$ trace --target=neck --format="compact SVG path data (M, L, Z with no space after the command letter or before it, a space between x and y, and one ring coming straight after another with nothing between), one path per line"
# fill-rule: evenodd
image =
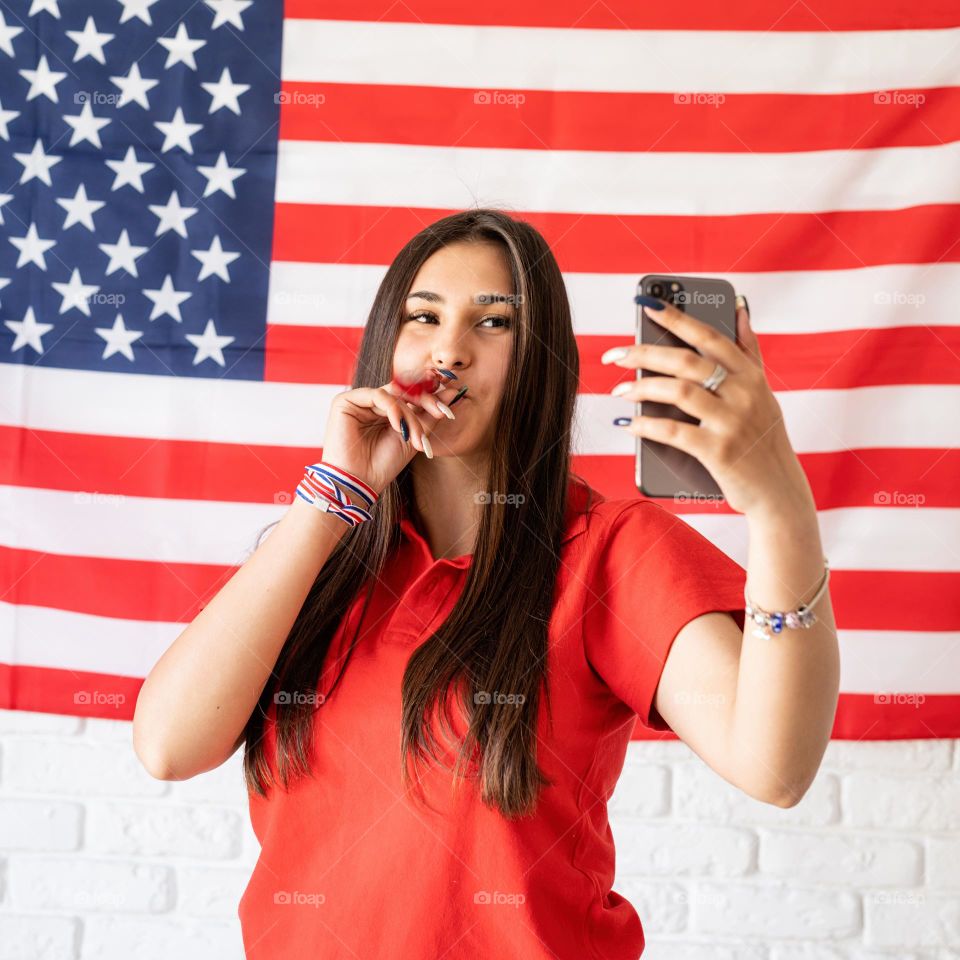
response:
M452 558L473 552L484 504L477 501L477 494L487 492L487 460L480 457L439 457L429 460L418 456L411 466L412 485L416 510L422 531L430 546L432 555L437 559Z

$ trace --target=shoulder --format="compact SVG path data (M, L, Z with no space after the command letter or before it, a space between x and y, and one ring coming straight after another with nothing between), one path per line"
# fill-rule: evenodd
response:
M605 499L597 503L590 512L590 517L587 529L588 537L595 549L609 544L612 539L619 539L636 535L645 531L654 531L682 521L655 501L640 497L630 498Z

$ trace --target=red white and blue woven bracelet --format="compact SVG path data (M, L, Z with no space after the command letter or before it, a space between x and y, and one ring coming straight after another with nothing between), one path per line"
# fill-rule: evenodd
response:
M322 462L305 466L305 474L296 490L297 495L323 512L328 512L338 517L351 527L369 520L373 517L368 510L351 502L347 494L351 494L368 508L374 505L379 498L375 491L359 479L332 464Z

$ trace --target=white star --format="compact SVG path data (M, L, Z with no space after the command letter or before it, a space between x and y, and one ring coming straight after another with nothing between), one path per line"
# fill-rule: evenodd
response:
M143 290L144 295L154 302L149 320L153 320L166 313L178 322L182 322L179 307L181 303L193 295L189 292L175 290L172 283L172 277L168 274L165 278L160 289L148 290Z
M149 210L159 218L155 236L159 236L171 229L184 238L188 236L185 221L197 212L197 208L181 207L176 191L172 191L166 205L149 205Z
M107 64L102 48L114 38L116 34L98 33L92 15L88 17L83 31L66 31L67 36L78 46L72 62L77 62L87 55L103 65Z
M133 361L134 357L130 344L143 335L143 331L128 330L125 326L122 316L119 312L116 317L112 328L95 328L95 332L105 340L106 344L101 359L107 359L115 353L122 353L128 360Z
M27 16L33 16L38 13L44 11L48 12L58 19L60 18L60 12L58 6L58 0L33 0Z
M25 69L18 71L24 78L30 82L30 87L26 99L29 101L41 95L47 96L54 103L58 103L58 95L55 86L66 77L67 73L50 71L46 56L42 55L35 71Z
M20 111L6 110L2 108L2 103L0 103L0 136L6 141L10 140L8 129L8 124L13 120L20 115Z
M13 195L5 194L0 194L0 224L3 224L4 222L2 211L2 207L12 199L13 199Z
M233 181L247 172L245 168L232 168L228 166L225 154L222 150L214 166L197 166L198 170L208 181L202 197L206 197L220 190L226 193L232 198L236 198Z
M124 185L129 185L142 194L144 190L141 176L153 169L156 164L137 161L134 146L129 146L123 161L105 160L106 164L117 174L110 191L115 191Z
M134 277L138 277L138 273L135 260L148 251L149 247L130 245L127 229L123 228L116 244L98 244L98 246L110 259L104 275L109 275L121 268Z
M225 366L222 348L233 342L235 337L217 335L213 320L208 319L203 335L185 334L186 338L198 349L192 364L196 365L207 358L211 358L220 366Z
M37 323L35 317L33 307L28 307L23 321L5 321L5 325L17 335L10 351L14 352L24 345L29 345L39 354L43 354L42 336L53 328L53 324Z
M184 118L182 108L178 106L172 120L168 122L154 122L154 124L165 136L164 142L161 148L161 152L166 152L176 146L180 146L187 154L192 154L193 150L190 138L202 129L202 124L187 123Z
M16 266L20 267L30 262L34 263L42 269L46 271L45 252L55 245L55 241L41 239L38 235L35 223L31 222L26 235L20 238L13 237L7 238L20 252Z
M193 70L197 70L194 53L205 45L206 41L202 40L194 40L190 38L182 21L178 27L175 37L171 38L160 37L157 42L166 48L168 53L164 68L168 69L180 61Z
M7 25L2 9L0 9L0 50L12 57L15 56L12 43L13 38L17 36L23 31L23 27L12 27Z
M42 145L42 141L38 138L35 143L34 147L30 153L14 153L15 158L24 167L19 183L22 184L34 178L39 179L48 186L52 186L49 169L61 161L63 157L45 154Z
M228 67L224 67L219 81L215 83L211 82L202 82L201 86L212 96L209 113L213 113L222 107L226 107L239 116L241 111L238 100L239 96L250 89L250 84L233 83Z
M74 268L71 275L69 283L56 282L52 283L53 288L62 296L62 302L58 313L62 314L74 307L87 316L90 316L89 298L101 288L97 285L84 285L78 269Z
M240 15L252 4L252 0L205 0L206 5L214 12L214 18L211 29L216 29L228 22L241 30L245 29Z
M7 278L0 278L0 290L1 290L10 284L11 280Z
M85 101L79 115L64 115L63 119L72 129L69 146L73 147L76 143L86 140L99 149L102 147L99 134L100 130L111 122L109 118L99 118L94 116L89 101Z
M229 283L230 277L227 268L229 264L238 259L240 255L238 252L224 251L221 244L220 238L216 234L208 250L191 250L191 254L200 261L202 265L199 273L198 280L202 280L214 274Z
M104 201L90 200L86 196L85 185L81 183L72 199L68 198L56 198L56 203L62 207L67 212L62 229L65 230L75 224L81 224L91 232L95 230L92 215L105 205Z
M135 17L139 18L144 23L152 26L152 20L149 11L149 7L155 4L159 0L119 0L124 9L119 22L122 24Z
M116 105L118 108L134 101L145 109L150 109L147 92L157 85L159 80L141 78L138 63L134 62L127 76L111 76L110 81L122 90L121 95Z

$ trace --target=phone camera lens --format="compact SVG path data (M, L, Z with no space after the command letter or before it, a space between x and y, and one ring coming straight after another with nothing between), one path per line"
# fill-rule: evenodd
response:
M663 285L659 283L655 283L651 285L650 291L652 295L659 298L663 296Z

